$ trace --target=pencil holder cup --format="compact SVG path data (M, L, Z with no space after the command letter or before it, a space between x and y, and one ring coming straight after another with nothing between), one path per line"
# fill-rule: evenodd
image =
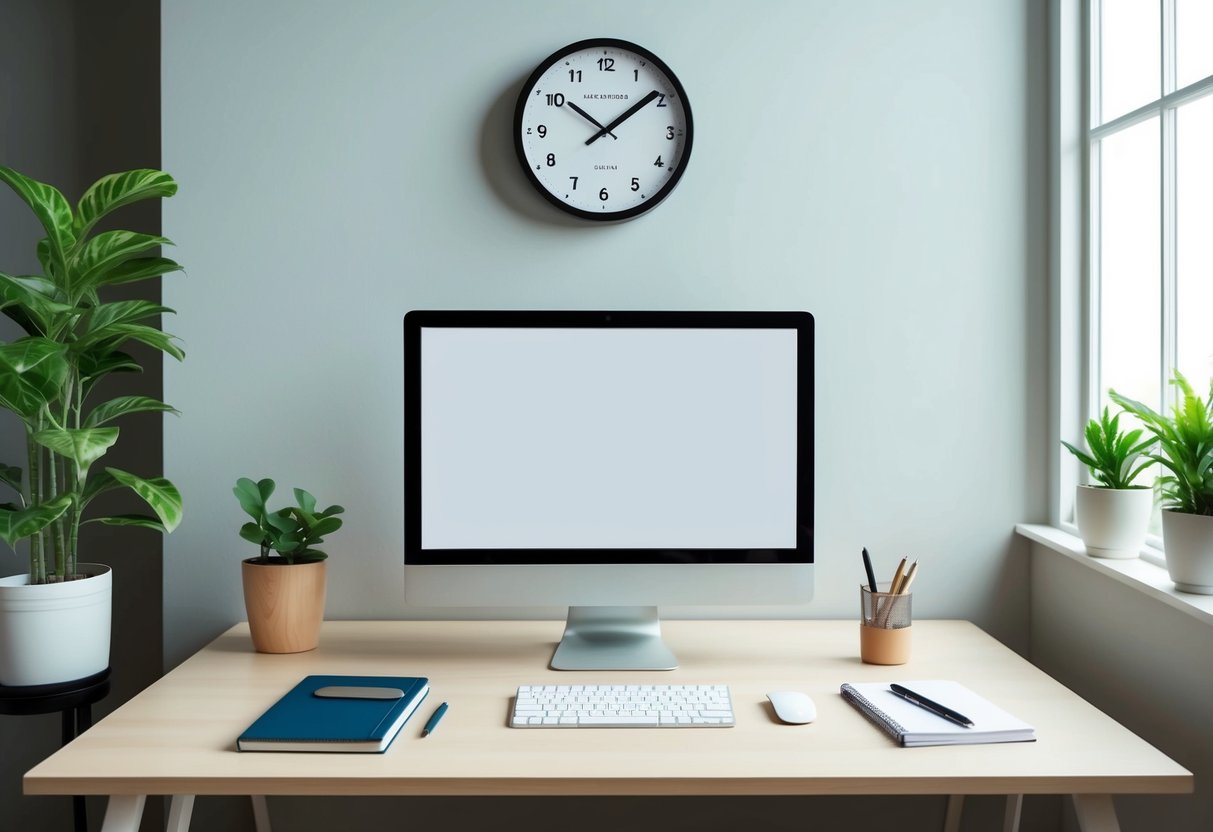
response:
M906 663L910 656L912 620L912 593L890 594L887 585L877 585L878 592L872 592L868 586L861 586L860 658L865 663L884 665L898 665Z

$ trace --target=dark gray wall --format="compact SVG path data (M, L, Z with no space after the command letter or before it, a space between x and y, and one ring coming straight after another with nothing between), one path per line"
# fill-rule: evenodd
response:
M88 184L107 172L160 165L159 98L159 2L151 0L93 3L84 0L4 0L0 7L0 163L58 187L74 203ZM106 714L160 676L162 665L162 541L153 533L90 525L81 530L81 559L109 564L114 570L112 693L93 710L96 717ZM58 714L24 717L0 716L0 832L71 829L70 799L21 796L21 776L58 747L60 726ZM9 273L38 273L34 247L43 232L26 207L5 188L0 195L0 270ZM156 415L140 414L120 422L120 442L105 459L112 465L148 476L162 471L162 422ZM162 389L160 355L149 350L138 354L146 372L120 378L121 392L160 397ZM117 213L117 227L159 233L160 206L145 203ZM0 461L24 459L21 428L9 414L0 414ZM1 547L0 574L7 575L28 571L23 555ZM111 294L108 299L139 296L159 301L158 282ZM99 829L104 802L89 800L90 828ZM158 802L149 810L145 830L163 826ZM0 323L0 339L8 340L20 334L5 317ZM119 511L136 509L121 502L109 506Z

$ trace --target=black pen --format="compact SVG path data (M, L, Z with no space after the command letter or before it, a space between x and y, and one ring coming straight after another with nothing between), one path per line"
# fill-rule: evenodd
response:
M448 708L448 704L444 702L438 707L427 722L422 731L421 737L425 737L433 732Z
M898 684L894 683L889 686L893 693L914 704L962 727L971 728L974 724L971 720L958 712L934 701Z
M872 593L877 593L877 583L868 551L865 546L862 550L862 556L867 578L869 583L869 588Z

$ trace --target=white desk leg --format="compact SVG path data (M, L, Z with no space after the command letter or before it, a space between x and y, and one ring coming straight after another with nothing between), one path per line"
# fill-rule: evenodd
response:
M144 795L111 795L109 798L101 832L138 832L146 798Z
M267 804L265 796L259 795L254 795L250 797L253 807L255 828L256 832L272 832L269 817Z
M195 795L173 795L170 804L170 809L166 828L166 832L188 832L191 820Z
M1072 794L1078 820L1079 828L1084 832L1120 832L1121 827L1118 822L1113 801L1111 795Z
M964 802L964 795L949 795L945 819L944 832L959 832Z
M1008 795L1004 816L1004 832L1018 832L1019 828L1022 809L1023 795Z

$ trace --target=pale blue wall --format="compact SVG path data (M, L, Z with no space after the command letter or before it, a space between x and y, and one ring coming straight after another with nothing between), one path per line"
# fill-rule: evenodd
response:
M185 364L166 368L165 398L184 413L166 426L166 473L187 496L187 519L166 545L166 650L171 665L242 616L237 563L248 550L235 534L240 515L229 490L237 475L270 476L349 507L347 528L332 539L329 614L334 617L416 616L401 600L401 317L417 307L787 308L812 310L818 325L817 599L807 607L773 611L785 615L852 615L860 546L867 545L888 570L906 552L923 559L916 602L922 615L971 617L1019 646L1026 621L1026 572L1010 527L1025 518L1043 518L1045 363L1045 30L1039 4L937 0L863 2L554 2L197 2L169 0L163 4L164 165L181 183L181 195L165 205L165 229L190 273L166 281L164 295L189 354ZM530 191L514 159L509 124L519 85L540 60L560 45L597 34L634 40L663 56L683 81L696 114L696 147L685 177L669 201L637 221L610 227L570 224Z

